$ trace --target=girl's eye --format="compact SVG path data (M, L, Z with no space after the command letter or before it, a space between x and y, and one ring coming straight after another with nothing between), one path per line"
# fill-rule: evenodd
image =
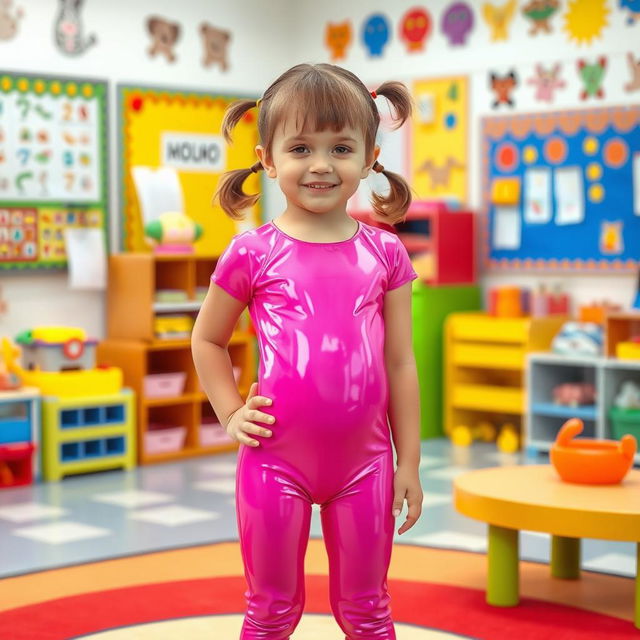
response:
M345 146L337 146L335 149L338 154L343 154L348 153L351 151L350 148L349 148Z
M296 153L303 153L306 151L306 147L301 145L291 149L291 152Z

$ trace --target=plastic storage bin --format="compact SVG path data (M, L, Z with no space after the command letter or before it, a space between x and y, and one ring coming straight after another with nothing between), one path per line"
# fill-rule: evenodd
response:
M183 426L176 426L172 427L165 425L154 423L148 424L148 429L145 433L145 451L150 454L166 453L178 451L183 447L186 435L186 428Z
M32 458L35 447L33 443L11 443L13 444L0 445L0 489L23 485L31 484L33 480L33 471Z
M612 432L613 438L619 440L626 434L630 434L640 441L640 409L625 409L613 406L610 410L610 416L612 424Z
M200 427L200 446L214 446L222 444L226 444L234 441L232 437L227 434L225 430L219 422L203 422Z
M177 372L173 373L165 373L149 374L144 377L144 395L149 398L166 397L171 397L180 396L183 392L186 380L186 372Z

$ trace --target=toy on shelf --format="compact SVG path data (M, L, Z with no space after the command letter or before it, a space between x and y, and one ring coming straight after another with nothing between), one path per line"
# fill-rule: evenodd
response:
M39 388L43 395L62 396L77 396L119 392L122 386L122 370L112 367L95 367L95 354L96 340L88 339L84 330L78 328L58 327L38 327L22 333L15 339L22 347L24 367L18 363L18 350L6 339L2 340L3 354L7 368L18 376L24 384Z
M531 315L534 317L542 317L550 315L570 315L570 299L568 294L562 292L560 285L556 285L552 292L548 292L544 285L540 285L539 288L531 293Z
M571 321L564 324L552 342L552 351L557 354L569 356L590 356L595 357L601 354L603 346L603 331L602 327L594 323L582 323Z
M548 293L543 284L538 290L533 292L526 288L513 286L503 286L490 289L487 298L487 308L489 316L500 317L509 317L513 318L530 316L536 318L540 318L555 315L569 315L570 300L568 295L560 291L558 286L553 293Z
M496 441L498 449L503 453L511 454L516 452L519 450L521 442L521 436L516 425L512 423L505 423L501 429Z
M567 382L555 386L552 391L554 403L560 405L573 407L589 405L594 405L596 401L596 391L595 387L592 383L584 382Z
M607 315L605 325L605 355L626 360L640 360L640 312L636 311L629 312L614 312Z
M594 302L587 306L583 306L579 308L578 320L582 323L594 323L603 326L605 325L607 315L613 312L617 312L621 310L621 307L603 299L602 303Z
M574 439L583 429L583 421L577 418L572 418L563 425L550 451L551 462L563 481L580 484L619 484L632 466L637 448L637 441L632 435L624 435L620 441L587 438L579 439Z
M181 212L165 212L156 219L146 224L144 228L145 238L153 247L155 254L182 254L194 252L193 243L202 238L203 227Z
M472 427L462 424L454 426L451 432L451 438L452 442L455 446L468 447L475 440L486 442L492 442L496 441L497 435L497 429L495 425L488 421L480 421Z

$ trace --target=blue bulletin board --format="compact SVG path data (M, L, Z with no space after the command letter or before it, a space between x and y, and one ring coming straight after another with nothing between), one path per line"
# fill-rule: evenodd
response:
M640 264L640 106L484 118L482 124L483 203L486 214L483 235L485 266L494 269L598 270L607 271L636 270Z

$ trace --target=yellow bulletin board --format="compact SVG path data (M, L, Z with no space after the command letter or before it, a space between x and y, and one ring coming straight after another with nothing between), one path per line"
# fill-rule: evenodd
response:
M463 76L416 80L413 84L413 95L416 106L415 116L412 120L412 153L411 174L413 187L421 199L456 199L464 206L468 201L468 78Z
M256 110L250 110L233 131L233 144L227 145L222 139L221 126L224 113L229 104L245 96L224 96L200 92L134 86L118 85L118 98L120 125L120 158L121 248L126 251L150 251L143 234L143 224L131 171L134 166L158 167L163 166L175 166L183 191L184 213L203 226L203 236L195 245L196 255L219 255L238 231L235 221L228 217L217 204L211 202L220 177L225 171L250 167L256 160L254 149L258 142ZM252 175L244 183L245 193L257 193L261 187L258 175ZM247 216L247 220L260 221L257 205Z

